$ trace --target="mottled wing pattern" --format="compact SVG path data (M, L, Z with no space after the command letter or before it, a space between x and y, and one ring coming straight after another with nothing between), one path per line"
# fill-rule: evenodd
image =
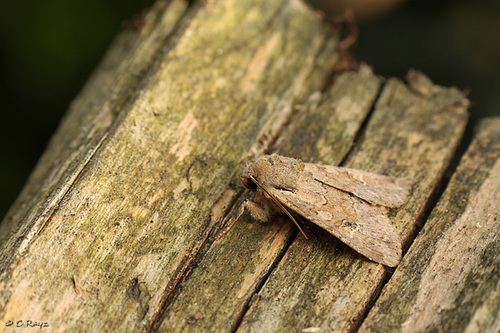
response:
M398 235L391 222L379 207L371 205L350 194L336 189L332 187L328 187L316 182L316 186L301 187L292 191L284 189L271 188L267 191L285 206L324 229L361 254L374 261L392 267L396 266L401 258L401 244Z
M409 188L409 182L404 178L396 178L353 169L319 164L305 163L305 167L304 171L311 173L314 179L326 185L354 195L370 203L390 207L398 207L406 201Z

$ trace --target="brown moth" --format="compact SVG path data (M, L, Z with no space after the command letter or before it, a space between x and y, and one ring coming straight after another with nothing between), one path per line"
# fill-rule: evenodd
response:
M261 221L267 221L275 212L285 212L306 237L293 215L299 215L321 227L352 248L369 259L387 266L394 267L400 262L402 250L398 234L381 206L390 207L398 207L406 201L409 185L406 179L390 177L353 169L319 164L305 163L300 160L273 154L259 157L256 161L247 165L241 177L243 185L248 189L256 192L254 200L246 200L242 209L248 208L252 217Z

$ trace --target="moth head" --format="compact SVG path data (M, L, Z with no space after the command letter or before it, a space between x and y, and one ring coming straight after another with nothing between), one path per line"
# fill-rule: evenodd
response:
M257 185L250 177L240 176L241 180L244 187L250 190L255 191L257 190Z
M258 186L251 178L258 177L258 170L255 170L255 163L253 162L249 162L251 163L247 163L247 165L243 171L241 176L240 178L244 187L250 190L255 191L256 191Z

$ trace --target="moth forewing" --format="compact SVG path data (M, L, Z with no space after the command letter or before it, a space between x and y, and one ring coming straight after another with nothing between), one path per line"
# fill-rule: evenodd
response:
M294 192L283 191L276 189L271 193L286 206L330 233L357 252L374 261L392 267L396 266L401 258L401 244L398 234L390 221L380 207L369 204L358 198L347 193L332 188L327 195L306 189L300 189ZM319 206L317 202L323 202Z
M390 207L397 207L405 202L409 188L409 182L404 178L391 177L354 169L334 166L305 163L305 171L311 173L313 179L326 185L352 194L372 204Z
M262 220L270 215L262 211L271 207L265 200L272 200L298 225L292 215L287 210L287 208L316 224L335 236L361 254L374 261L393 267L399 263L401 256L401 244L398 234L380 205L393 207L401 204L406 198L408 189L407 182L400 178L394 178L351 169L308 163L274 154L262 156L247 166L242 175L243 184L250 189L261 188L268 196L256 194L254 201L245 204L254 218Z
M293 216L281 203L280 201L275 198L265 186L258 181L256 179L254 176L250 176L250 180L252 180L263 192L269 196L269 200L270 198L276 206L291 219L306 239L308 239L308 237L307 236Z

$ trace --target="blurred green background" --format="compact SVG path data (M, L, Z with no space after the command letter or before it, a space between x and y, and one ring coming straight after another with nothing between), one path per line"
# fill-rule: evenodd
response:
M0 220L17 196L66 110L94 69L113 38L122 28L124 23L137 17L154 2L149 0L123 1L109 0L65 1L59 0L0 1L0 141L2 145L0 160ZM438 84L457 87L470 91L472 124L482 117L500 115L500 1L433 1L429 0L415 1L389 0L390 6L379 6L379 11L362 3L359 13L360 35L354 50L357 59L370 64L378 75L404 77L410 67L422 71ZM327 16L341 11L341 1L312 0L317 9L323 9ZM377 5L377 0L368 0L373 4Z

